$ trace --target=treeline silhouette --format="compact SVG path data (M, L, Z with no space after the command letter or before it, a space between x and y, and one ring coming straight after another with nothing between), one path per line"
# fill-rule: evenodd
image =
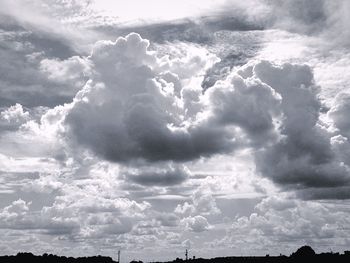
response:
M282 255L278 256L268 256L270 255L262 256L220 257L210 259L198 258L192 257L194 258L186 260L178 258L167 263L245 263L280 263L321 262L329 262L333 263L338 262L350 262L350 251L344 251L344 254L330 252L326 253L316 254L310 246L303 246L289 256ZM13 263L28 263L26 262L47 263L117 263L110 257L100 256L86 257L80 257L76 258L72 257L58 256L50 254L44 254L41 256L34 255L31 253L18 253L17 255L9 256L0 256L0 262ZM136 261L134 260L129 263L144 263L141 261ZM152 262L155 263L163 263L161 262Z
M115 261L113 261L111 257L100 256L84 257L80 257L76 258L72 257L59 256L50 254L46 254L46 253L41 256L34 255L31 253L18 253L17 255L11 256L0 256L0 262L13 263L27 263L31 262L40 263L115 263Z
M205 259L201 258L195 259L195 258L188 260L192 263L297 263L308 262L312 263L314 262L321 263L319 262L336 263L334 262L349 263L350 261L350 251L344 251L344 254L336 253L331 252L327 253L316 254L314 250L309 246L301 246L297 251L293 253L289 256L282 255L276 256L271 256L267 254L266 256L251 256L229 257L220 257L209 259ZM182 263L186 261L178 258L171 263ZM156 263L161 263L159 262L153 262Z

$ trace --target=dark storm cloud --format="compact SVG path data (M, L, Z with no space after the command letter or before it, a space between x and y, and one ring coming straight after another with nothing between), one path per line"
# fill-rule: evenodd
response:
M317 188L310 188L298 190L296 192L298 197L299 197L306 200L319 200L332 199L343 200L350 199L350 186L348 181L347 185L335 187Z
M275 89L282 97L282 101L281 106L283 114L282 122L280 126L281 138L274 144L266 146L264 150L258 152L256 156L257 166L263 175L268 177L278 184L287 186L294 185L294 187L338 187L349 183L349 168L344 164L343 157L336 154L333 148L331 140L332 135L318 124L321 107L317 97L317 93L318 87L314 84L312 72L307 66L285 65L280 68L272 68L271 65L262 63L255 67L254 71L260 79Z
M141 158L152 162L169 160L178 161L187 161L195 159L201 156L208 156L215 153L222 153L229 152L234 146L230 136L224 131L218 127L209 127L201 129L196 128L189 130L190 134L184 131L172 132L163 125L162 120L167 117L151 104L143 104L132 108L130 114L125 116L125 123L120 125L116 123L103 126L90 127L90 123L86 123L81 119L84 113L76 108L67 116L66 120L71 132L72 139L76 140L79 144L84 145L108 160L119 162L127 162L131 160ZM101 112L90 112L88 116L92 116L97 117ZM127 130L124 130L124 125L126 125Z

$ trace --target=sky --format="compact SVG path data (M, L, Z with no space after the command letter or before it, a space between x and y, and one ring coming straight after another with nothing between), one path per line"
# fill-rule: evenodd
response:
M203 257L290 254L303 245L311 245L317 253L350 249L350 73L350 2L346 0L246 0L194 1L150 0L146 1L70 0L0 0L0 235L0 254L15 254L20 251L38 254L48 253L70 256L89 256L99 254L117 259L117 251L121 250L121 262L167 260L184 257L187 248L190 256Z

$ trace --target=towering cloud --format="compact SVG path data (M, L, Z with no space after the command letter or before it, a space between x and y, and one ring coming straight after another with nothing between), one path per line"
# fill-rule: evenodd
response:
M217 61L216 57L203 51L198 54L190 54L181 59L157 58L155 53L147 50L149 43L136 34L131 34L124 38L120 38L115 42L98 42L95 47L90 58L94 65L92 78L76 96L66 117L66 121L71 139L87 147L99 155L109 160L120 162L127 162L133 159L142 159L150 161L169 160L187 160L214 153L228 151L233 147L232 138L223 130L218 127L209 126L205 118L201 119L199 114L202 109L200 105L201 91L196 83L200 81L205 70Z
M123 162L139 159L150 161L185 161L220 153L230 152L245 143L244 138L259 144L273 133L274 125L272 121L273 116L277 114L276 110L280 97L273 89L256 78L246 79L233 72L227 79L220 81L204 94L200 85L205 71L218 61L216 57L200 49L195 49L182 56L173 58L165 56L159 58L154 51L147 50L149 43L136 34L131 34L124 38L120 38L115 42L97 42L90 58L94 72L84 88L77 93L73 103L68 106L65 122L70 140L86 147L102 157L112 161Z
M332 138L333 134L327 130L320 120L320 115L321 105L317 97L319 87L315 86L313 79L312 73L308 67L304 66L299 66L285 65L279 68L272 67L267 63L258 64L254 69L254 73L263 81L272 87L282 96L281 110L283 115L280 125L280 137L276 143L266 147L256 154L257 164L262 174L271 178L276 182L285 185L292 185L295 187L336 187L345 185L349 183L349 167L344 164L344 156L336 154L332 144Z
M183 182L187 177L179 163L217 154L233 154L236 149L250 148L254 154L258 171L262 175L287 188L301 189L325 189L327 198L335 198L328 188L349 185L349 169L346 154L348 147L338 145L341 137L347 139L346 109L345 95L339 97L340 103L328 114L340 132L331 131L320 120L322 105L318 97L320 88L314 82L312 70L307 66L290 64L275 65L267 61L253 61L242 67L234 70L223 79L219 80L211 87L204 91L201 86L204 73L218 61L217 57L198 47L189 46L187 53L182 49L172 49L167 56L157 50L149 51L149 42L135 33L119 38L115 42L109 41L97 42L91 54L84 62L91 68L88 82L76 95L72 103L50 110L42 119L56 119L49 116L61 116L62 130L61 134L72 148L86 148L101 158L126 165L136 166L148 164L152 167L126 172L124 176L135 183L142 185L170 185Z

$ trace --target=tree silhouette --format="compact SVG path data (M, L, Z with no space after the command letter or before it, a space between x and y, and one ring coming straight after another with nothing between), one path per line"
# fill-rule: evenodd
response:
M292 253L291 257L311 257L316 255L315 251L309 246L305 246L307 245L300 247L296 252Z

